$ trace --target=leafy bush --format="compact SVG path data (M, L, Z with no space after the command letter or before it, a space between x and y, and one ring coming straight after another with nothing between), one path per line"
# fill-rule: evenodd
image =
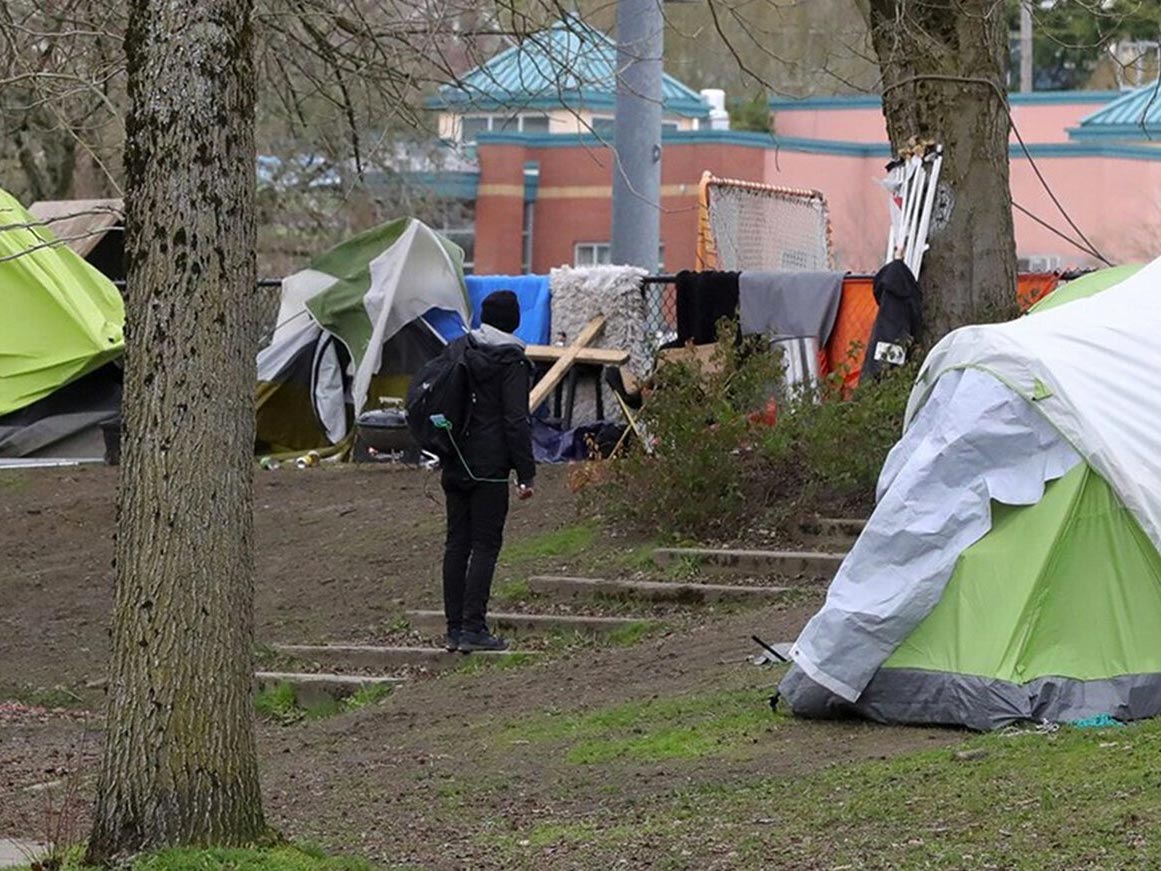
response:
M746 465L741 453L752 453L751 424L746 413L760 405L779 375L775 357L757 352L756 344L722 341L707 366L696 361L667 364L659 370L641 420L654 442L652 454L638 447L612 463L590 491L601 494L608 509L640 526L668 533L725 533L747 514L748 496Z
M623 458L609 463L602 473L588 476L594 507L641 528L680 538L735 538L756 524L779 525L804 512L836 514L867 512L873 505L875 485L885 457L900 435L904 410L916 369L914 362L845 396L842 372L833 373L818 391L778 397L774 426L766 403L778 390L781 366L778 357L762 350L759 343L721 342L708 365L694 360L662 366L640 418L654 445L650 454L637 445ZM722 335L733 335L731 326Z

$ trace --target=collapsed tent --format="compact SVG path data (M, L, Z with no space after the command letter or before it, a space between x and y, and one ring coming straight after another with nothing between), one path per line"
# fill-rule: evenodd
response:
M911 394L904 436L888 457L880 477L876 510L836 576L821 611L809 622L792 648L793 666L779 687L796 714L811 716L859 715L891 723L957 724L984 730L1023 720L1072 721L1103 715L1129 720L1161 714L1161 406L1151 374L1161 368L1161 348L1154 337L1161 320L1161 265L1161 259L1101 292L1094 276L1094 292L1009 323L961 328L943 339L928 356Z
M0 322L0 457L55 456L98 456L102 453L99 425L118 416L120 399L120 371L113 362L123 354L124 306L114 285L38 223L14 198L0 189L0 280L6 315Z
M307 268L283 280L277 325L270 343L258 356L258 451L265 453L293 452L338 445L348 438L354 417L384 396L403 397L411 375L461 332L470 315L463 279L461 249L416 219L403 218L369 230L316 257Z

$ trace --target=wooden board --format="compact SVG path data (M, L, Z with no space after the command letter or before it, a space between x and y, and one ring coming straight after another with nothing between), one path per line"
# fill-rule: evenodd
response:
M627 364L631 355L628 350L596 348L584 348L575 356L575 362L582 364L614 366L621 366ZM540 345L529 345L526 349L527 358L534 362L554 362L564 356L568 349L562 346Z
M589 322L574 341L554 363L545 375L535 386L530 394L529 407L533 411L543 403L561 381L575 362L577 355L597 337L604 328L606 320L605 315L599 315Z

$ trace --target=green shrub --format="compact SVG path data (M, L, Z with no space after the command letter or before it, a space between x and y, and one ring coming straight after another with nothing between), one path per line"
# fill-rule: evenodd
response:
M611 462L589 489L594 508L640 528L678 538L733 538L757 523L777 525L807 511L832 514L864 513L872 509L878 472L901 432L903 414L917 366L914 362L846 395L842 372L833 373L818 391L779 397L776 425L770 427L761 414L779 384L781 366L777 356L763 351L759 343L722 341L708 366L694 361L666 365L657 374L655 388L642 411L641 422L654 443L651 455L636 445L622 459ZM737 328L727 324L723 336Z
M695 361L669 364L660 369L641 420L655 443L651 455L638 447L610 466L608 475L596 488L609 510L639 525L665 533L722 534L733 528L749 510L747 460L754 448L748 412L760 406L779 376L777 359L760 351L757 343L747 342L737 347L732 341L722 341L708 366Z

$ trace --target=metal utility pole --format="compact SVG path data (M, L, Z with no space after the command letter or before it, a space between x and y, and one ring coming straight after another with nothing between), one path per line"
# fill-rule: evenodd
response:
M1034 62L1033 33L1033 22L1031 6L1032 0L1024 0L1020 4L1020 92L1030 92L1034 90L1033 78Z
M660 0L617 0L616 23L617 51L617 75L615 113L611 259L614 264L638 266L651 272L657 270L660 245L660 212L662 89L662 65L664 22Z

